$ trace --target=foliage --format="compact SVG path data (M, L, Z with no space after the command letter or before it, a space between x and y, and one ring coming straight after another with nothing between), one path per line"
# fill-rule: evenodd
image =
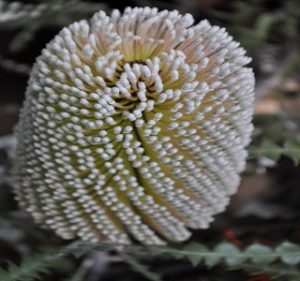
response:
M282 146L278 145L272 141L270 140L265 140L258 146L250 146L249 150L250 154L250 157L256 159L263 156L268 158L276 162L283 155L288 157L292 159L295 165L298 165L300 160L300 145L292 141L286 140Z
M162 281L162 280L161 276L157 273L152 272L147 266L142 263L132 255L130 255L121 251L119 253L123 260L125 262L129 265L132 270L144 276L147 280L154 281Z
M194 266L198 266L202 264L209 268L222 264L226 266L230 269L235 269L240 268L252 271L256 274L258 272L265 272L266 266L269 265L269 272L274 276L282 275L287 276L294 275L296 268L290 271L275 270L279 264L284 264L290 266L295 266L300 264L300 246L289 242L283 242L274 248L264 245L256 243L249 245L246 249L241 251L238 247L231 243L227 242L221 242L211 249L204 245L196 242L191 242L182 247L173 247L169 246L163 247L121 246L105 245L98 245L94 246L85 244L78 244L53 251L53 250L40 254L34 256L26 257L23 261L20 266L9 264L8 271L0 270L0 281L27 281L40 280L40 274L49 272L49 269L54 268L71 254L75 255L77 258L91 251L110 251L117 250L124 261L130 265L133 270L143 275L147 280L160 281L161 279L159 275L152 272L138 260L139 254L144 253L162 257L166 255L176 259L186 259Z
M181 259L184 258L188 260L195 266L203 262L206 266L211 267L223 262L228 266L239 266L243 264L248 264L250 263L262 265L271 263L278 259L282 262L289 265L294 265L300 263L300 248L298 245L288 242L284 242L273 249L270 247L256 243L252 244L242 251L232 243L226 242L222 242L216 245L212 250L208 249L205 245L194 242L191 242L182 248L162 247L150 248L151 252L156 255L167 254L177 259Z
M17 1L9 2L1 0L0 3L0 25L5 23L6 27L12 26L14 27L18 26L19 27L24 25L28 26L33 23L42 23L47 25L56 24L63 24L68 19L76 17L76 13L82 16L86 14L92 13L100 9L102 9L106 6L103 4L98 4L90 2L78 0L70 0L64 1L60 0L40 1L42 3L32 4L26 4ZM52 16L52 21L47 22L47 18L49 20ZM53 17L58 20L54 22Z
M274 43L280 43L277 41L279 37L281 40L280 44L289 43L297 38L300 10L299 4L297 0L288 0L278 4L278 5L270 3L272 1L264 0L259 0L255 1L240 1L235 5L236 13L228 15L228 19L232 25L231 30L235 35L240 37L240 39L245 46L249 46L263 42Z
M8 267L7 271L1 270L0 268L0 281L22 281L41 280L42 274L47 274L52 269L58 268L61 264L65 257L63 254L55 254L53 250L49 251L39 254L29 256L24 258L20 266L16 266L16 265L12 263L8 263Z
M17 1L8 1L0 0L0 30L19 30L17 32L8 45L8 50L11 55L21 51L33 41L38 31L44 28L55 27L61 28L77 19L81 19L86 17L101 9L105 10L107 6L103 3L95 3L87 1L75 0L61 0L37 1L41 3L24 4L24 3ZM0 67L7 70L25 75L29 75L31 66L14 60L15 59L9 59L0 55Z

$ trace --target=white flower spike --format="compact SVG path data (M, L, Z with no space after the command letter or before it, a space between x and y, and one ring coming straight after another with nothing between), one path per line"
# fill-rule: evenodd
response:
M127 8L122 15L117 9L109 16L100 10L90 21L82 20L63 29L43 50L32 71L17 131L18 146L13 175L16 197L22 207L32 215L36 222L50 228L63 238L68 239L77 237L92 242L103 242L127 244L137 241L144 244L160 245L167 241L180 242L190 238L190 229L207 228L215 214L223 211L231 195L236 192L240 180L239 173L245 168L246 147L250 140L254 95L254 78L252 70L244 66L250 62L245 52L222 27L212 26L205 20L193 26L193 18L190 14L182 15L175 11L159 11L155 8Z

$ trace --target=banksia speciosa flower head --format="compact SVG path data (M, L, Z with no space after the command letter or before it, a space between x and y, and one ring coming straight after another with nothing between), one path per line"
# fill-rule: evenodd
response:
M206 228L215 214L223 211L231 195L236 192L240 180L239 173L244 169L246 154L245 147L249 142L252 129L252 120L254 77L251 69L244 67L250 60L242 49L223 28L212 26L205 20L193 26L193 18L189 14L181 15L176 11L159 11L154 8L127 8L123 14L116 10L109 17L102 11L95 14L91 20L76 22L65 28L46 46L33 68L17 132L18 143L17 156L14 167L14 177L16 197L22 207L32 214L35 221L53 230L58 235L66 239L77 237L93 242L128 243L136 241L146 244L163 244L167 241L180 242L189 238L191 229Z

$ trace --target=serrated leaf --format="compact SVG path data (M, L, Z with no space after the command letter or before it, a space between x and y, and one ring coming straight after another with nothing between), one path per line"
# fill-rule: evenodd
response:
M185 248L184 246L184 250L190 253L187 257L188 259L192 264L194 266L198 265L203 259L205 257L201 254L209 252L208 248L201 244L194 242L190 242Z
M136 259L131 255L121 252L119 252L119 255L122 257L123 261L127 263L133 271L134 271L141 274L142 275L148 280L153 281L162 281L162 277L157 273L152 272L149 268L140 261Z
M57 268L58 263L62 261L66 257L59 254L53 254L53 250L49 250L51 251L40 254L36 254L32 256L24 257L20 266L16 266L16 265L12 263L8 263L8 270L6 271L0 270L0 281L32 281L39 280L40 273L45 273L49 272L49 269L53 268Z
M283 150L283 154L293 159L295 165L298 165L300 160L300 147L299 145L295 143L290 141L286 141L284 144Z
M186 257L185 253L181 250L176 248L166 247L150 247L149 249L153 255L162 255L166 254L171 256L176 259L182 259Z
M79 258L81 257L88 252L91 248L91 247L84 245L80 245L80 246L73 249L71 249L71 253L75 258Z
M243 263L246 259L246 257L244 257L240 251L235 245L226 242L222 242L224 243L221 243L216 246L214 251L223 255L225 260L225 263L230 266L236 266Z
M213 255L205 257L205 265L210 268L216 265L220 262L221 258L220 256L215 256L217 255L211 256Z
M277 257L273 252L272 249L264 245L257 244L253 244L246 248L245 252L244 250L245 255L249 256L251 261L255 264L268 264L274 261Z
M270 141L266 140L258 147L251 147L249 152L255 156L264 156L274 161L277 161L282 153L282 148Z
M253 158L254 157L264 156L276 162L280 157L281 155L285 155L293 160L295 165L298 165L300 161L300 145L290 140L285 141L284 145L280 146L276 144L269 140L264 140L261 145L257 147L252 146L248 149Z
M170 251L172 252L168 252L172 255L173 258L178 259L182 259L186 257L185 255L186 254L181 251L176 249L172 250Z
M279 254L282 261L286 264L291 265L295 265L300 263L300 248L299 246L289 242L285 242L283 243L277 247L275 251Z
M12 53L16 53L20 51L24 48L33 40L37 30L39 26L37 25L30 25L30 26L25 28L18 33L16 35L11 41L8 47L9 49Z
M258 19L256 25L255 31L257 39L261 40L265 40L269 33L271 27L276 17L273 13L263 13Z
M204 262L206 266L210 268L216 265L221 262L222 258L222 256L218 253L217 253L214 251L208 251L208 253L205 257L204 255Z
M166 253L166 250L162 247L152 246L154 247L150 247L149 249L152 255L156 256L157 255L161 255Z

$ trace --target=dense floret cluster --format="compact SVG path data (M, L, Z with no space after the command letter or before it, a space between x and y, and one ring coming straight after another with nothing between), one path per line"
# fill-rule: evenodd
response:
M23 208L30 212L36 222L48 227L65 239L77 237L93 242L102 241L125 244L135 240L145 244L164 244L166 240L176 242L184 241L190 237L190 229L206 228L215 214L223 211L231 195L236 192L240 180L239 173L244 169L246 155L245 146L249 143L252 125L254 79L252 70L244 66L250 62L242 49L223 28L210 25L205 19L193 27L193 18L189 14L181 15L176 11L159 11L154 8L127 8L122 14L115 9L109 17L102 11L95 14L90 21L83 20L66 27L46 46L33 68L17 130L18 146L13 175L17 200Z

